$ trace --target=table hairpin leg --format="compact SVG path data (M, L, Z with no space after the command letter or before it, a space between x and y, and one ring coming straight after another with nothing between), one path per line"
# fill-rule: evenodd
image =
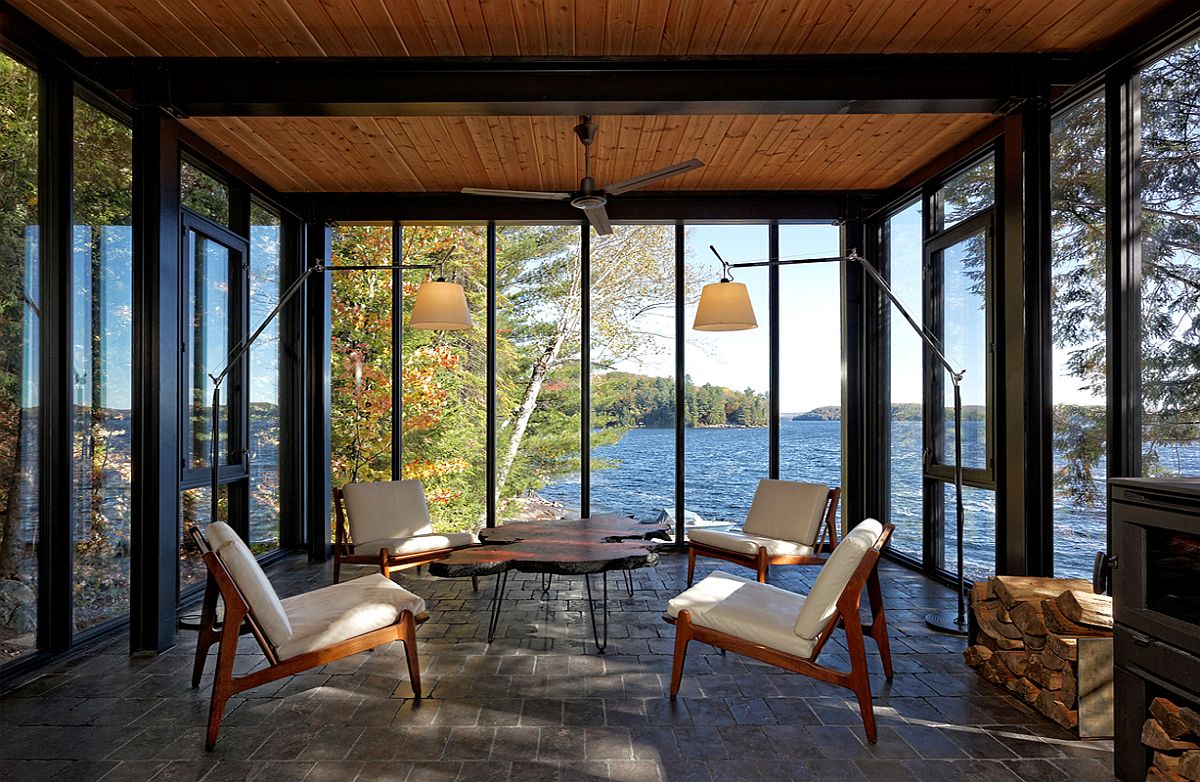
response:
M549 592L553 579L553 573L543 573L541 576L541 587L542 595L545 596Z
M634 591L632 572L631 568L625 568L624 572L628 595L631 599L633 597Z
M591 587L590 574L585 574L584 578L587 590L590 617L593 631L593 637L599 654L603 654L607 646L608 632L608 604L607 571L601 571L603 586L603 642L601 642L596 623L596 610Z
M496 584L490 611L490 617L487 640L490 645L493 641L498 624L501 607L501 603L506 589L506 585L508 574L508 570L496 575Z

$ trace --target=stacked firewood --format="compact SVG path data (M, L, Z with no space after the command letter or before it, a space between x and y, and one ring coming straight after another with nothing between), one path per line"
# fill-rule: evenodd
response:
M1007 689L1065 728L1076 731L1078 725L1078 681L1077 640L1082 637L1112 637L1112 598L1092 594L1090 582L1079 579L1056 579L1009 576L998 576L974 584L970 601L976 629L972 644L964 653L966 662L988 680Z
M1159 697L1153 701L1150 708L1151 716L1144 722L1141 738L1143 744L1153 750L1153 760L1146 777L1146 782L1161 782L1167 780L1171 782L1200 782L1200 713L1190 708L1181 708L1167 699Z

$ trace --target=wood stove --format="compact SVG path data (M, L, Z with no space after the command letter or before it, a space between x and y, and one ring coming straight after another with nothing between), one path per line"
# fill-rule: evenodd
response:
M1200 479L1129 479L1111 479L1109 497L1113 546L1111 569L1115 627L1115 763L1118 779L1144 781L1151 755L1139 738L1152 700L1160 695L1193 707L1200 707Z

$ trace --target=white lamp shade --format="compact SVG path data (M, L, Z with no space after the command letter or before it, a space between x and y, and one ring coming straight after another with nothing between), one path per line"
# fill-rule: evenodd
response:
M418 289L409 324L409 328L433 330L469 330L473 325L462 286L455 283L443 281L426 281Z
M692 329L703 331L732 331L754 329L758 326L746 286L742 283L730 281L723 281L705 285L702 291Z

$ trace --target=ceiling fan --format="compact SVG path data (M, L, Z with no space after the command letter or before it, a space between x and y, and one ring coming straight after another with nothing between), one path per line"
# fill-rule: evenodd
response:
M585 148L585 173L580 183L579 189L576 193L509 190L465 187L460 192L468 194L546 200L569 200L570 205L583 211L599 235L608 235L613 232L605 207L609 197L645 187L659 181L704 166L703 161L693 159L647 173L598 189L590 174L590 148L598 133L598 126L590 116L581 116L579 124L573 129Z

